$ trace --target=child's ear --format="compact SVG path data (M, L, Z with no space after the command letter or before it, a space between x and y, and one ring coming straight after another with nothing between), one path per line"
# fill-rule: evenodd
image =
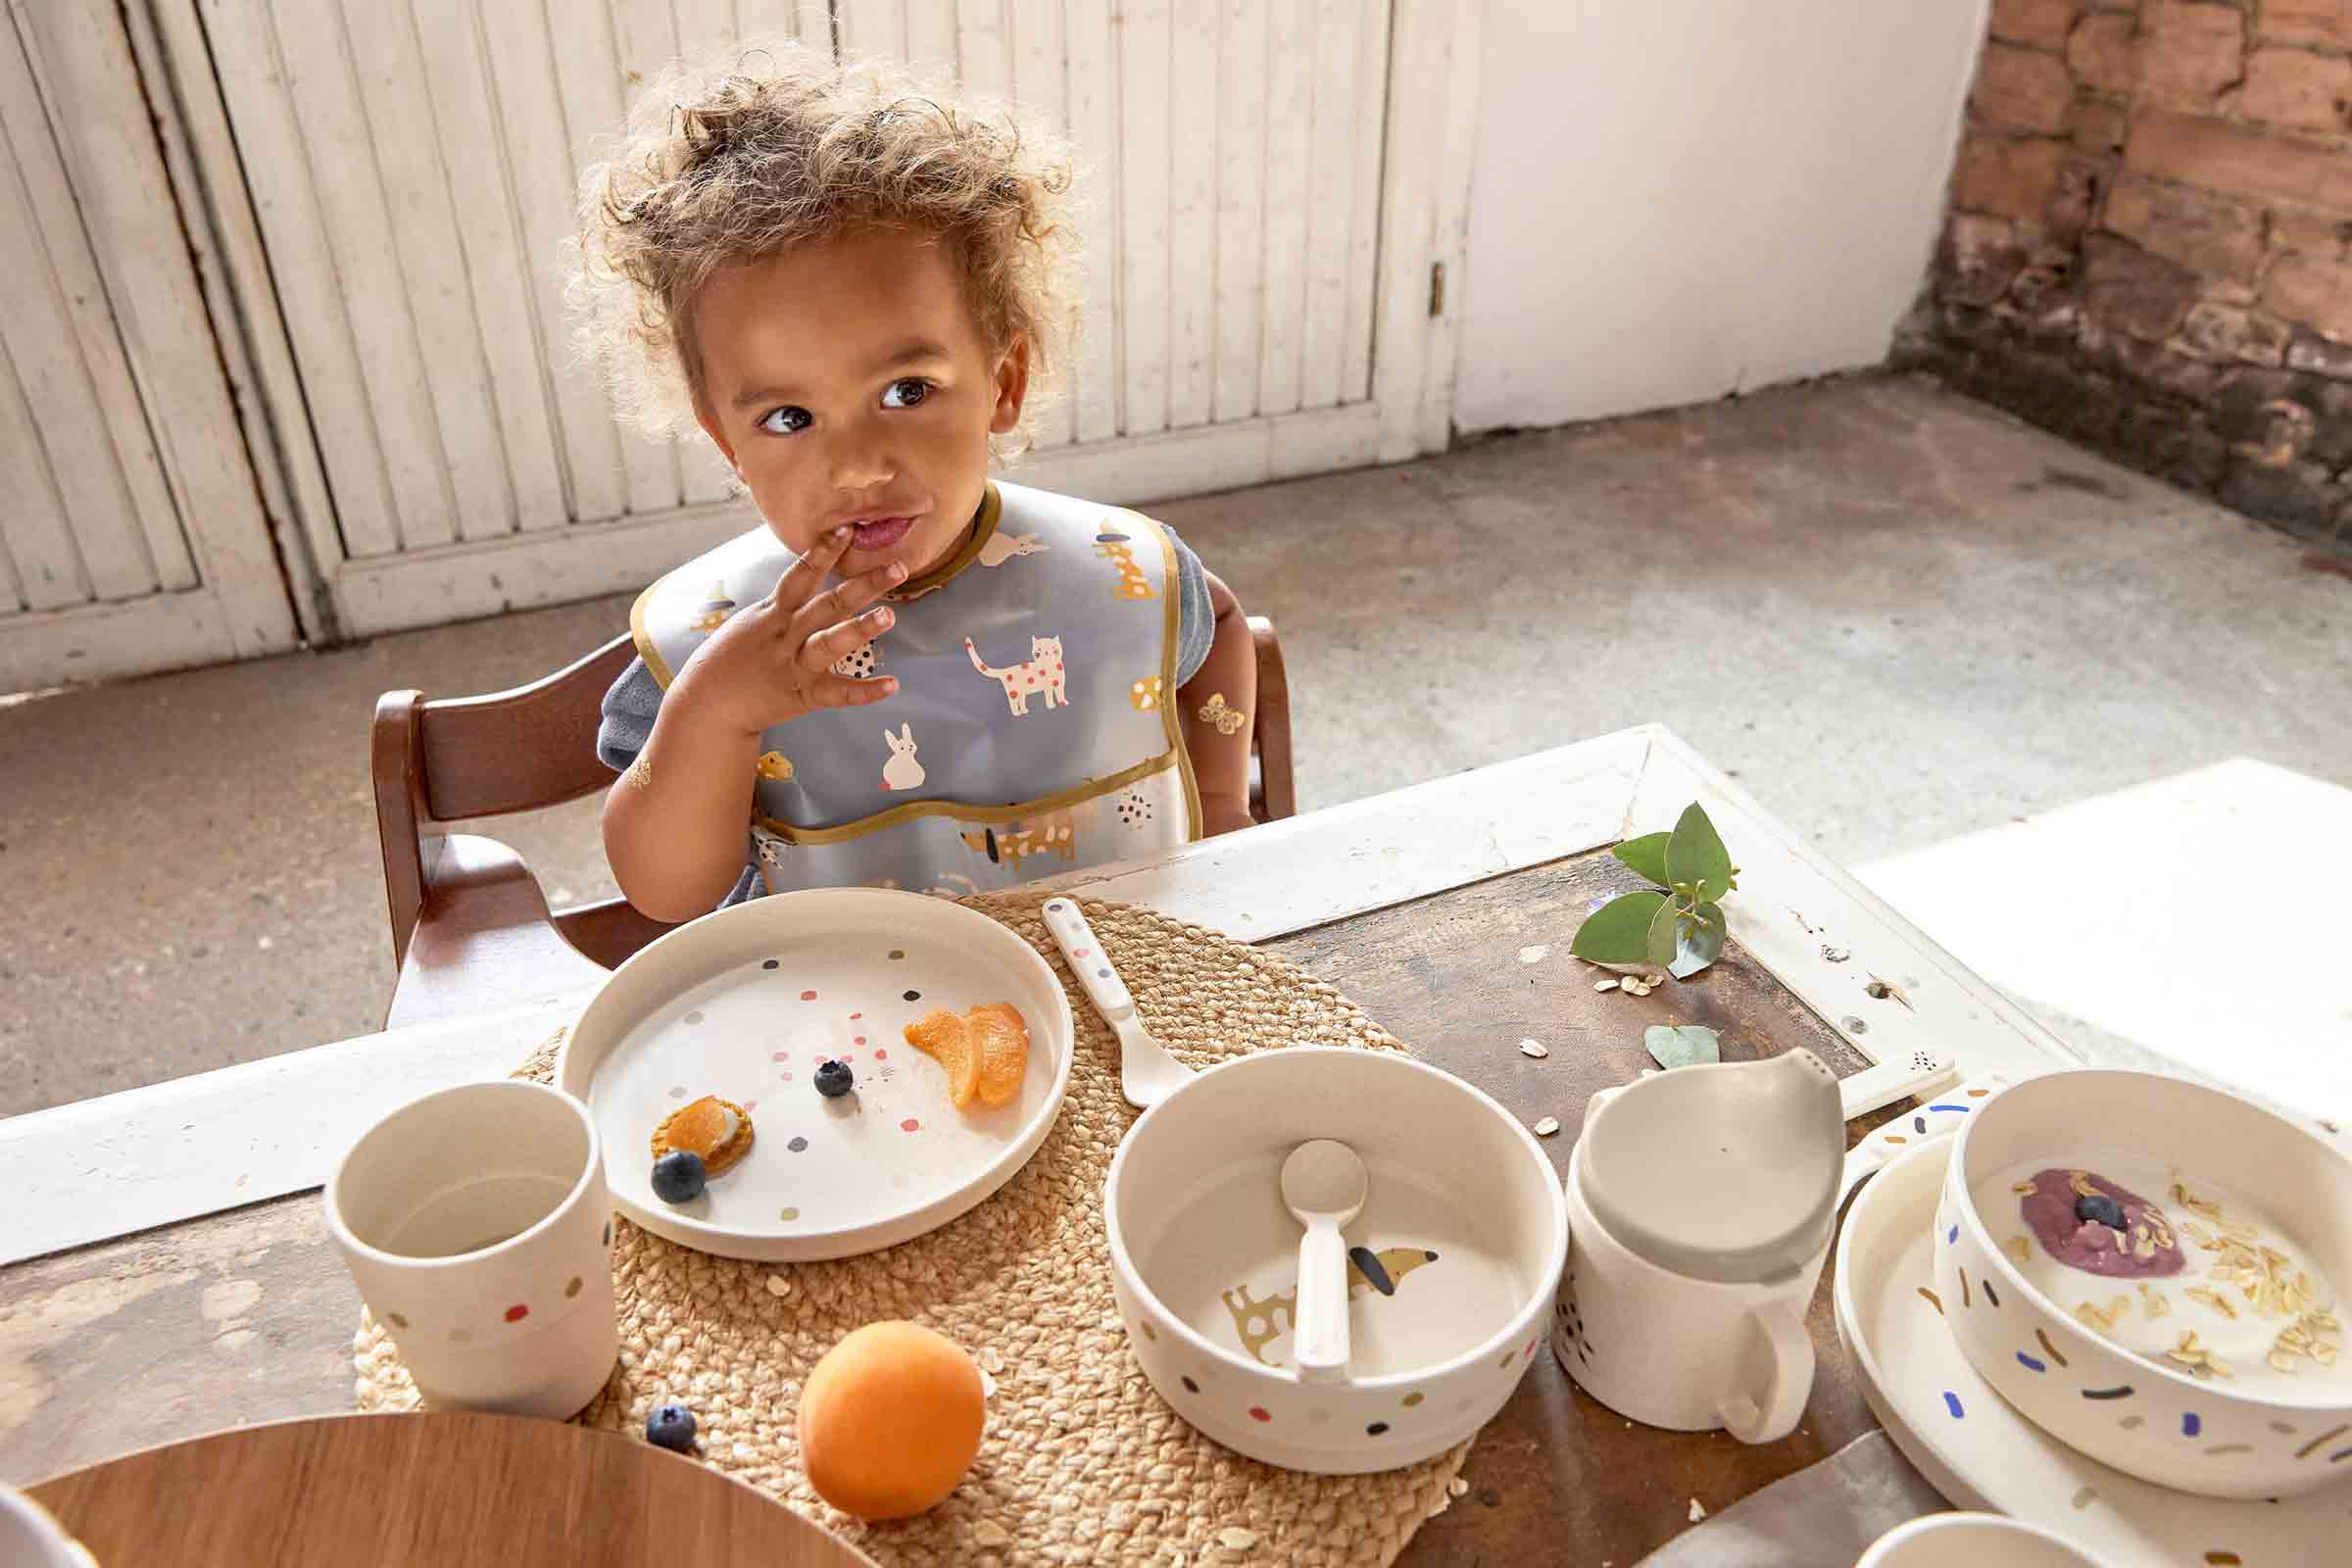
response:
M1024 404L1029 376L1030 345L1026 335L1016 335L1004 353L996 371L996 382L999 394L990 425L991 433L1005 434L1017 426Z
M706 398L699 391L694 398L694 409L699 425L718 449L731 467L735 466L735 456L730 445Z

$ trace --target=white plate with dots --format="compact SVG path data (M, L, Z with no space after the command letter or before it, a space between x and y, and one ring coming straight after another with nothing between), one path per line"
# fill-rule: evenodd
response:
M696 920L650 945L613 973L574 1025L557 1061L556 1085L588 1103L606 1148L606 1177L616 1209L658 1236L718 1255L766 1260L813 1260L864 1253L916 1237L964 1213L1008 1182L1047 1138L1064 1099L1071 1065L1074 1023L1054 971L1022 938L979 912L929 896L871 889L821 889L760 898ZM956 1107L943 1067L906 1042L904 1028L938 1007L960 1013L985 1003L1012 1003L1029 1027L1025 1079L1010 1102ZM686 1202L665 1202L653 1189L653 1133L669 1112L708 1094L742 1106L754 1126L751 1151ZM848 1093L828 1098L815 1087L818 1067L846 1062L854 1081Z

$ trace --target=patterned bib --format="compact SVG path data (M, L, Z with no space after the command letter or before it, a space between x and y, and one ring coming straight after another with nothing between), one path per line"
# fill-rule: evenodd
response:
M767 891L849 885L895 887L957 897L1057 872L1154 854L1200 836L1200 804L1174 703L1179 612L1174 550L1158 524L1143 515L1011 484L991 483L974 532L935 585L916 584L895 601L894 629L834 666L843 675L890 675L901 683L893 697L863 708L820 710L766 730L757 765L753 850ZM764 597L796 558L764 525L728 541L654 583L631 611L638 652L664 690L692 651L741 608Z

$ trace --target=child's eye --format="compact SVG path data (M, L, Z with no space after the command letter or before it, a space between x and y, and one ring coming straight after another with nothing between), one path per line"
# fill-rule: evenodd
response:
M788 434L807 428L812 421L812 417L807 410L798 406L786 406L773 411L760 421L760 428L771 433Z
M910 408L924 402L932 388L930 383L920 378L910 377L894 381L885 390L882 401L885 408Z

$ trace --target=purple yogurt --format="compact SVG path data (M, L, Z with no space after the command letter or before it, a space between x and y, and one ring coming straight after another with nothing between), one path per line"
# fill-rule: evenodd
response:
M2137 1280L2172 1276L2186 1267L2175 1225L2158 1206L2138 1195L2094 1173L2086 1173L2084 1183L2122 1207L2125 1223L2120 1231L2103 1222L2079 1217L2072 1170L2052 1168L2040 1171L2033 1178L2034 1192L2021 1195L2020 1208L2022 1217L2045 1251L2065 1265L2102 1278ZM2136 1255L2134 1234L2144 1228L2153 1247L2151 1256Z

